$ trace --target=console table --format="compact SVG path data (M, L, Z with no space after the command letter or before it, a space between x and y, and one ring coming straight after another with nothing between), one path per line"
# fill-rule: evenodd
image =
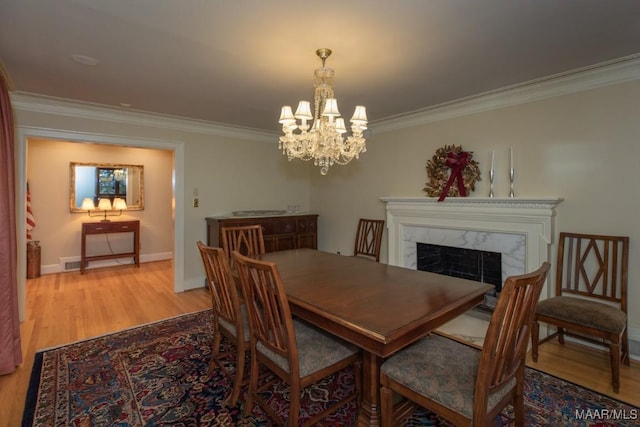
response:
M284 215L257 217L207 217L207 245L221 248L221 228L227 226L237 226L258 224L262 226L266 253L284 250L303 248L317 249L317 214L293 214L291 215Z
M91 261L132 257L137 267L141 266L139 253L140 243L140 229L138 220L131 221L120 221L94 222L82 223L81 254L81 263L80 268L81 274L84 274L87 264ZM109 234L113 233L132 233L133 243L133 252L86 256L86 235Z

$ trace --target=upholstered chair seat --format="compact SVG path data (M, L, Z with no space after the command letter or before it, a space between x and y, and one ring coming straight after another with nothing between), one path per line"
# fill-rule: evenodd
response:
M620 334L625 330L627 322L627 316L625 312L616 307L603 303L572 297L560 296L547 299L539 302L537 309L538 314L568 321L587 327L603 330L611 333Z
M250 337L250 333L248 316L246 307L243 303L240 307L242 320L243 332L243 337ZM233 336L237 338L236 327L234 324L223 318L218 319L219 326Z
M300 376L305 377L335 364L342 360L358 353L359 349L355 346L345 341L339 340L323 331L310 325L303 321L296 319L293 320L295 336L298 347L298 351ZM257 350L273 361L278 366L286 372L290 372L288 359L277 354L270 350L263 343L257 342Z
M394 380L408 387L417 393L428 396L433 400L455 412L462 414L467 418L473 419L473 407L475 390L481 351L472 347L438 335L434 334L421 340L412 346L393 356L382 365L381 373ZM515 386L516 378L512 376L505 386L489 396L488 401L487 412L490 413Z

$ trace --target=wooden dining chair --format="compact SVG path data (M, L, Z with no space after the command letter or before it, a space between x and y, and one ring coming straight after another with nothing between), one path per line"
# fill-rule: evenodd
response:
M532 359L538 361L538 345L556 337L563 346L565 335L609 348L611 371L611 380L614 392L619 392L620 364L630 365L627 330L627 297L629 237L623 237L561 232L559 237L555 296L542 301L538 305L532 332ZM539 334L539 321L556 327L556 331L540 341Z
M235 406L238 400L242 385L248 383L244 379L245 359L249 351L250 337L250 331L245 306L240 304L240 300L237 288L233 279L226 254L221 248L207 246L200 241L197 243L203 262L207 277L206 281L209 289L213 308L214 326L214 337L212 345L212 358L207 375L211 376L216 368L220 369L229 380L233 382L233 389L227 400L231 406ZM223 335L234 345L236 352L230 352L221 351L221 340ZM229 366L228 361L235 358L237 361L233 370Z
M324 418L350 402L358 399L361 386L361 352L357 347L300 320L292 318L286 293L276 263L261 261L246 257L234 250L233 255L239 272L248 312L251 332L251 370L249 388L245 409L245 415L250 415L254 401L279 425L297 426L300 413L300 400L303 389L330 375L350 366L354 366L355 386L353 392L342 396L329 396L333 404L304 422L305 426L314 425ZM281 418L260 393L271 388L278 377L290 386L288 415L287 419ZM260 384L258 374L263 368L275 374L271 379Z
M257 255L265 253L265 247L264 243L263 230L261 225L230 226L221 227L221 240L222 246L229 260L231 266L233 269L233 263L232 252L236 250L245 255Z
M538 270L532 273L507 278L499 297L488 327L482 350L439 335L433 334L398 352L381 365L381 405L382 427L390 427L411 413L413 402L442 416L456 425L482 427L493 425L493 419L509 402L513 401L516 426L524 426L523 382L526 352L534 313L550 264L545 262ZM405 398L394 406L394 392Z
M383 230L385 220L380 220L368 219L360 218L358 223L354 248L354 256L363 256L376 261L379 262Z

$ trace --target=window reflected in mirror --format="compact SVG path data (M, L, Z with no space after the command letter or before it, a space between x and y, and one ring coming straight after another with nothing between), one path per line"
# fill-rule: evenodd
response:
M83 200L88 198L92 200L97 207L100 199L108 199L112 202L117 198L125 200L128 210L142 210L144 206L144 196L143 165L136 165L108 164L70 162L70 212L86 212L82 208Z

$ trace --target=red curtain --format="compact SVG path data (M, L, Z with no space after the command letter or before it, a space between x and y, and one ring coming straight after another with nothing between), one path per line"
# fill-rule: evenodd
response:
M0 374L7 374L13 372L22 361L22 356L19 323L17 283L17 249L16 226L15 173L13 116L9 93L9 85L0 63Z

